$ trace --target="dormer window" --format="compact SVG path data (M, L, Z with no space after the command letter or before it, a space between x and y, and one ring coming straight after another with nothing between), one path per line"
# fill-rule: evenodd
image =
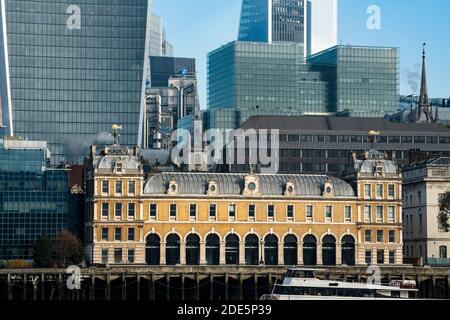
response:
M213 196L218 195L219 191L218 189L218 185L216 181L214 180L210 180L208 183L207 195Z
M123 163L121 162L116 162L115 169L116 173L123 173Z
M329 180L324 183L323 192L323 196L327 197L331 197L334 196L334 188L332 182Z
M170 180L169 183L167 191L168 196L169 195L178 195L179 190L177 182L174 180Z
M294 196L296 195L296 191L295 184L292 182L287 182L284 194L286 196Z
M244 178L244 186L243 195L246 196L256 196L260 195L260 186L258 177L252 174L250 174Z

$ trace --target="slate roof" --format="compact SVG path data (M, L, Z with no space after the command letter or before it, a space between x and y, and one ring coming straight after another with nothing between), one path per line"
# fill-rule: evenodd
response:
M207 173L161 173L150 178L147 182L144 190L144 194L153 195L166 195L169 181L173 179L177 182L180 196L187 195L196 195L194 196L206 195L208 182L213 180L217 183L219 196L236 196L241 195L244 187L244 179L247 174L229 174ZM349 184L342 180L324 175L276 175L254 174L259 178L260 184L261 196L283 196L285 191L287 182L292 182L295 186L297 196L302 197L321 197L323 192L324 182L331 181L333 185L336 197L355 197L355 192Z

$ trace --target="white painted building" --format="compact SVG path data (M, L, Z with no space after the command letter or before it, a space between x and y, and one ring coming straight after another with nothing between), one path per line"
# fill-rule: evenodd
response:
M338 45L338 0L308 0L307 9L307 25L305 29L307 30L306 43L306 55L308 56L319 52L334 46Z
M450 249L450 232L446 232L440 228L437 217L439 212L439 199L441 195L450 190L450 158L441 158L433 160L427 161L403 168L403 197L404 201L403 208L404 234L404 253L406 258L423 258L426 263L433 264L442 264L449 265L450 261L448 253Z

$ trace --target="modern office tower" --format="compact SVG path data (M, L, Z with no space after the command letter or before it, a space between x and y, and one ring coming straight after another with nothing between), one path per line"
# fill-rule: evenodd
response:
M311 113L318 114L333 112L328 96L328 83L324 81L326 72L313 71L311 66L304 63L303 54L303 45L294 43L232 42L208 54L208 103L210 110L220 108L228 108L238 110L240 117L238 121L231 119L231 122L241 124L250 116L258 114L285 115L299 115Z
M398 48L350 46L343 46L339 45L311 56L307 58L307 63L318 66L323 65L334 66L336 72L328 82L332 85L335 112L357 117L383 117L388 114L393 114L398 110L399 104L399 96L400 52Z
M232 42L210 53L208 57L208 110L206 128L237 128L252 115L327 115L336 113L349 116L383 117L396 111L398 107L399 73L399 51L394 48L382 48L338 46L312 56L304 63L303 58L303 45L294 43ZM225 127L215 127L220 124Z
M295 117L289 116L256 116L248 119L240 128L244 130L255 129L279 130L279 173L300 173L304 174L313 173L318 174L322 173L340 177L349 159L349 154L354 151L359 152L373 148L387 154L388 158L394 160L401 168L412 163L419 162L428 157L450 157L450 129L440 124L406 123L394 123L382 118L356 118L340 117L306 116ZM248 155L245 164L234 164L227 161L230 165L222 167L224 172L249 172L249 166ZM260 154L259 150L236 150L235 154ZM380 131L380 135L373 137L369 136L370 131ZM254 169L259 170L255 165Z
M431 266L450 266L449 252L450 248L450 234L443 229L438 220L439 206L440 199L450 188L450 157L442 157L414 164L403 169L403 202L404 206L403 215L403 231L405 254L406 257L416 259L423 259L423 262Z
M32 259L33 247L39 237L45 235L51 237L60 231L67 230L75 232L76 212L69 207L70 192L69 188L68 169L52 169L47 166L50 159L50 153L45 142L25 141L2 134L3 128L0 128L0 260L25 259Z
M238 41L264 42L289 42L304 43L305 37L305 0L243 0L242 5Z
M195 75L196 71L196 60L192 58L169 57L155 56L150 56L150 75L151 81L147 87L155 87L153 88L167 87L170 78L174 75L184 73L192 75Z
M170 77L165 87L154 87L146 89L147 106L144 118L144 148L152 148L159 149L167 145L168 138L171 132L178 127L178 122L180 119L190 115L198 115L200 110L199 104L197 80L195 73L190 73L184 69Z
M163 17L153 14L152 15L150 29L150 49L149 56L173 56L173 47L171 43L167 41L166 36L166 31L163 26Z
M121 0L109 1L87 0L61 1L1 0L2 21L0 35L3 53L0 70L6 70L6 81L1 81L3 117L7 122L10 133L34 141L47 141L52 154L52 162L58 163L63 160L80 161L90 145L103 140L103 132L109 132L111 125L116 123L123 125L122 140L125 145L141 144L141 125L145 103L144 94L145 86L144 79L148 54L146 50L148 41L147 33L150 23L151 2L147 0Z
M337 0L307 0L307 7L306 40L306 48L307 56L314 54L337 45L338 43L338 5Z

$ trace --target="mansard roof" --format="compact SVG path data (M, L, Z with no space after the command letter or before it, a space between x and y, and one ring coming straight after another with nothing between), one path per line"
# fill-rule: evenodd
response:
M225 174L211 173L161 173L150 178L147 182L144 190L144 194L151 195L166 195L169 184L172 180L178 184L178 196L197 196L206 195L209 181L213 181L217 184L218 196L236 196L241 195L244 188L244 179L248 174L233 174L229 173ZM295 187L296 193L295 197L321 197L323 193L324 185L327 181L332 183L335 197L355 197L355 192L349 184L337 178L324 175L315 175L253 174L259 180L260 188L260 196L283 196L288 182L292 183Z

